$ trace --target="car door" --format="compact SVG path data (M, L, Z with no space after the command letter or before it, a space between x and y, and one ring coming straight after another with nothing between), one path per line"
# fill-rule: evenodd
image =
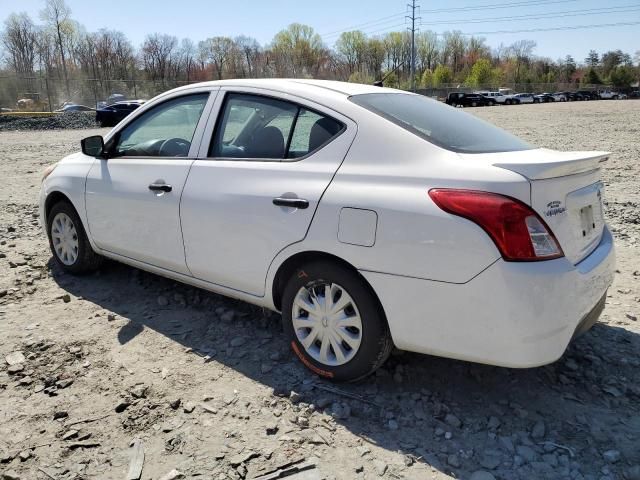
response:
M274 94L255 89L223 88L216 102L217 120L208 127L211 144L193 164L183 192L181 215L187 265L196 278L258 296L264 295L267 271L272 260L283 248L304 238L321 197L344 158L356 134L356 123L338 113L308 101L287 95L286 101Z
M190 274L185 262L179 215L180 198L189 170L198 150L207 116L202 114L213 105L213 92L201 89L190 93L174 94L144 110L108 139L105 148L109 159L96 161L90 170L86 182L85 196L89 230L97 246L104 251L184 274Z

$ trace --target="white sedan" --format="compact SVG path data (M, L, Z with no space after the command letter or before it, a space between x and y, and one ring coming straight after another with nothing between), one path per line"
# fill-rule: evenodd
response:
M360 379L382 365L393 348L509 367L530 367L553 362L562 355L571 339L591 327L600 315L614 272L614 242L603 217L600 163L609 157L606 152L561 152L537 148L473 116L417 94L365 85L311 80L233 80L190 85L164 93L133 112L107 135L84 138L81 152L70 155L45 171L40 197L40 212L55 260L66 271L77 275L97 269L104 257L280 312L293 351L308 368L320 376L339 381Z

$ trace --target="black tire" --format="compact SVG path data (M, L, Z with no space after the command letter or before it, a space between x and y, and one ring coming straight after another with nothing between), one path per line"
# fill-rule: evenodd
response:
M477 107L477 102L473 101L471 104L471 107Z
M385 362L393 348L393 344L385 316L377 298L365 280L356 272L339 264L328 261L315 261L299 267L289 280L283 293L282 306L283 327L294 352L306 367L319 376L338 382L352 382L363 378L374 372ZM307 352L297 337L292 320L293 309L295 297L302 288L321 287L326 284L339 284L353 300L362 321L361 342L357 352L348 362L338 366L326 365L316 360Z
M104 258L94 252L87 237L81 221L74 207L68 201L62 201L57 203L52 207L47 216L47 232L50 248L54 259L59 266L67 272L78 275L92 272L98 269L103 262ZM62 261L55 249L52 231L53 222L57 215L62 213L67 215L75 228L77 241L78 241L77 256L73 264L67 264Z

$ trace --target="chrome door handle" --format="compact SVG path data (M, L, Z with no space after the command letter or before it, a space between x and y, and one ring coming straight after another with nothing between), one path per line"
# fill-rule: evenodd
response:
M308 200L297 198L288 198L278 197L273 199L273 204L277 206L288 207L300 209L304 209L308 208L309 204Z
M148 186L149 190L154 191L160 191L165 192L167 193L172 191L172 186L168 184L163 184L153 183Z

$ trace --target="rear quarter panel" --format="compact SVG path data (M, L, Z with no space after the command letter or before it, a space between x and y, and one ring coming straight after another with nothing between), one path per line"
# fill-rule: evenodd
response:
M321 251L335 255L347 261L360 270L455 283L466 283L501 257L499 252L487 234L477 225L465 219L451 215L441 210L431 201L427 191L432 188L465 188L498 192L529 202L530 194L528 181L518 174L484 164L462 159L456 154L445 150L383 119L373 118L359 118L358 133L342 165L322 198L306 238L302 241L286 249L277 256L270 271L271 282L279 265L292 255L304 251ZM375 243L371 246L352 245L340 242L338 235L340 212L345 207L374 210L377 215L377 230L375 234Z

